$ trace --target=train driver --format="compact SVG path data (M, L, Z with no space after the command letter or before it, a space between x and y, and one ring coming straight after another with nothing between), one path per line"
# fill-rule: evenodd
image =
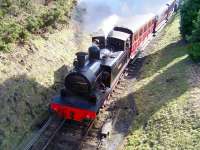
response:
M95 46L99 48L100 44L100 43L98 39L94 39L92 42L92 46Z

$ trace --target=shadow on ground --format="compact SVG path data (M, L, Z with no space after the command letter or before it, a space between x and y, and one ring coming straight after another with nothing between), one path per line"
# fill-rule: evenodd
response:
M47 108L52 96L56 95L60 89L63 84L63 80L68 71L68 66L63 66L55 72L54 75L55 84L48 88L43 86L34 79L29 78L27 75L23 75L15 76L3 82L0 86L0 100L1 98L0 104L1 108L0 113L0 149L9 150L20 144L21 140L23 140L30 131L40 127L42 119L45 119L48 115Z
M117 133L122 135L126 137L129 132L130 127L132 128L131 133L138 129L146 127L151 116L158 111L163 107L183 94L188 90L186 78L186 71L184 66L187 66L188 60L185 50L182 50L183 42L179 41L169 45L163 49L154 54L147 56L144 58L140 58L139 63L140 67L136 69L135 73L129 79L136 79L130 83L129 82L128 93L125 97L121 98L118 104L122 109L117 122L114 128ZM120 143L123 139L116 141L115 138L116 145Z

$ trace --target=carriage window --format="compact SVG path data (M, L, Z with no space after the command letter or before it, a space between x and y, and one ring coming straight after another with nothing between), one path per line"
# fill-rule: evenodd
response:
M148 24L146 24L144 30L145 32L148 28Z
M138 38L138 33L136 33L134 37L134 41L136 41Z
M140 30L139 36L142 36L143 32L143 28L141 29Z
M152 26L151 25L151 21L148 22L148 27Z

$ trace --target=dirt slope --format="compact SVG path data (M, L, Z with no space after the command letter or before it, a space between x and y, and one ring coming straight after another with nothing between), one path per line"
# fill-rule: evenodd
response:
M83 33L79 25L81 23L80 14L75 14L76 18L79 18L78 22L74 20L72 20L68 28L56 31L52 34L48 34L43 38L37 36L30 40L25 47L18 46L13 52L5 54L0 52L0 104L1 108L0 113L0 149L4 150L13 148L13 146L18 144L29 131L34 128L39 117L45 114L49 102L52 96L58 93L58 89L62 88L62 79L72 64L75 52L82 50L86 50L90 41L90 37Z

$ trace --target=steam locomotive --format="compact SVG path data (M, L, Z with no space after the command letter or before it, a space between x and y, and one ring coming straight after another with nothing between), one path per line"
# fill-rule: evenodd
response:
M74 62L74 67L65 78L65 89L61 90L60 95L53 98L50 107L51 111L60 117L64 118L67 120L71 120L79 122L87 122L95 119L100 109L103 105L105 101L114 88L118 81L131 59L137 58L137 54L140 52L140 48L149 37L154 33L159 30L162 24L166 22L174 12L177 7L177 3L176 0L173 0L168 3L166 8L160 13L149 20L139 29L135 31L134 29L129 29L125 27L118 26L114 27L107 37L100 33L97 34L92 37L92 40L99 40L99 46L92 46L88 49L88 53L82 52L77 53L76 56L77 56Z

